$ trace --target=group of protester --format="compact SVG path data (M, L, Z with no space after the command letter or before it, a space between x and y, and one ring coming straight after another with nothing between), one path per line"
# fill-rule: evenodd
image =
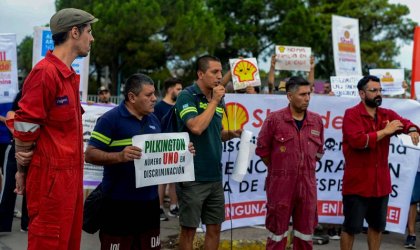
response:
M171 197L170 213L179 217L180 228L179 249L192 249L196 229L201 222L206 225L204 249L218 249L221 225L225 218L225 206L221 167L222 141L240 137L242 130L223 130L222 121L225 108L223 99L230 74L222 76L222 66L219 59L208 55L199 57L196 62L196 82L187 90L181 91L182 82L176 79L174 85L168 84L165 98L158 106L153 79L143 74L133 74L125 82L124 101L100 117L91 135L87 149L83 152L82 109L80 105L79 77L70 65L76 57L87 55L94 40L91 27L98 19L83 10L70 8L57 11L49 21L55 48L32 69L23 86L22 95L15 113L7 122L13 133L16 163L16 194L25 194L29 217L28 238L28 249L80 249L83 208L83 161L104 166L102 185L105 196L103 218L99 235L102 249L160 249L160 225L163 193L166 187L151 186L135 188L134 160L142 158L142 149L133 145L131 138L136 135L161 133L161 116L174 105L178 123L178 131L188 131L191 142L187 149L194 155L195 181L177 183L177 196ZM324 154L324 132L321 116L308 110L313 84L313 66L307 81L301 77L290 77L279 90L286 94L290 105L268 115L258 137L256 153L267 166L268 171L266 183L267 201L266 227L269 231L266 249L285 249L291 217L293 228L293 249L312 249L312 235L317 224L315 163ZM352 249L355 234L361 232L364 218L368 223L368 243L370 249L379 249L381 233L385 228L388 197L391 191L388 157L390 137L397 133L408 133L416 145L419 141L419 127L391 110L380 107L382 99L380 80L373 76L364 76L357 85L361 100L359 104L346 110L343 122L343 151L346 163L343 180L344 221L341 242L341 249ZM255 89L249 88L245 92L256 93ZM174 194L174 187L169 185L170 193ZM274 91L272 78L270 91Z

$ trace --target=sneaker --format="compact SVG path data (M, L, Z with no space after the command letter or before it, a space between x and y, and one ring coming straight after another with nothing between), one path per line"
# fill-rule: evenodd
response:
M416 249L416 236L408 235L404 245L405 248L412 249Z
M160 209L160 221L168 221L169 220L164 211L161 207Z
M175 209L170 209L168 213L169 216L174 217L178 217L179 215L179 208L177 207L173 208Z
M20 229L20 232L25 233L29 232L28 231L27 229Z
M19 218L23 217L22 216L21 212L18 210L14 210L14 217Z
M329 228L327 231L327 233L329 237L329 239L334 240L340 240L340 238L341 238L339 233L337 231L335 227L331 227L333 228Z

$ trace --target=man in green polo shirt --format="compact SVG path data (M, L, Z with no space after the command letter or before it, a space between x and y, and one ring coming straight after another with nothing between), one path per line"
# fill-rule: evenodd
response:
M240 136L242 130L228 131L222 129L222 121L224 110L223 97L225 93L224 87L220 84L222 79L222 68L219 58L207 55L198 58L196 64L197 81L193 86L192 91L182 91L178 97L175 106L179 124L187 130L196 150L196 154L194 158L195 176L195 181L179 183L177 188L179 202L181 231L179 243L180 249L192 249L193 241L196 230L201 220L206 226L205 249L218 249L221 225L225 218L223 185L222 180L221 158L222 154L222 142Z

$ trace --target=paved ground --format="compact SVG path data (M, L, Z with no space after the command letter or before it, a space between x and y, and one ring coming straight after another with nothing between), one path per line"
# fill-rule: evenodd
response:
M231 242L234 249L265 249L264 244L267 233L266 229L262 226L257 226L255 227L250 227L224 231L221 236L222 240L220 247L220 249L231 249ZM26 249L27 245L27 233L20 232L20 219L15 218L12 233L0 233L0 250L19 250ZM170 218L170 220L161 223L161 229L162 249L174 249L179 231L178 220L175 218ZM381 247L382 250L392 250L405 249L402 244L403 244L405 237L404 235L393 233L387 235L383 235L383 239ZM91 235L83 232L83 234L81 250L96 250L100 248L98 234ZM366 235L362 234L357 236L354 246L354 249L359 250L367 249ZM314 250L322 250L339 249L339 241L330 241L330 243L325 245L314 245ZM198 234L199 238L197 245L199 245L200 239L202 239L202 234ZM417 227L417 232L419 232L420 225L418 222ZM232 236L233 241L230 240Z

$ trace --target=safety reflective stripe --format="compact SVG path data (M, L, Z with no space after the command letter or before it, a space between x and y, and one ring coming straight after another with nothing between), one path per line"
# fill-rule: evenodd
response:
M324 154L320 153L317 153L316 156L319 160L320 159L322 158Z
M204 103L200 102L199 105L199 107L203 109L207 109L208 104L206 103Z
M369 139L370 139L368 133L367 135L367 139L365 147L366 149L368 147Z
M301 240L308 241L312 241L312 234L304 234L296 230L294 230L294 237L300 238Z
M223 108L219 107L217 107L216 110L216 112L223 114L224 112Z
M91 134L91 137L96 139L106 144L107 146L111 142L111 138L108 137L95 131L94 130Z
M16 131L23 132L34 132L41 127L40 126L40 125L32 123L25 122L21 122L15 121L14 124L14 128Z
M184 109L180 112L180 117L182 120L183 116L184 116L188 113L195 112L193 113L198 113L198 111L196 107L188 107Z
M117 140L113 141L110 146L112 147L115 146L128 146L132 145L132 139L130 138L131 139L127 139Z
M270 233L268 237L272 239L271 240L278 242L282 241L282 240L288 236L288 231L286 231L281 235L277 235L271 232Z

